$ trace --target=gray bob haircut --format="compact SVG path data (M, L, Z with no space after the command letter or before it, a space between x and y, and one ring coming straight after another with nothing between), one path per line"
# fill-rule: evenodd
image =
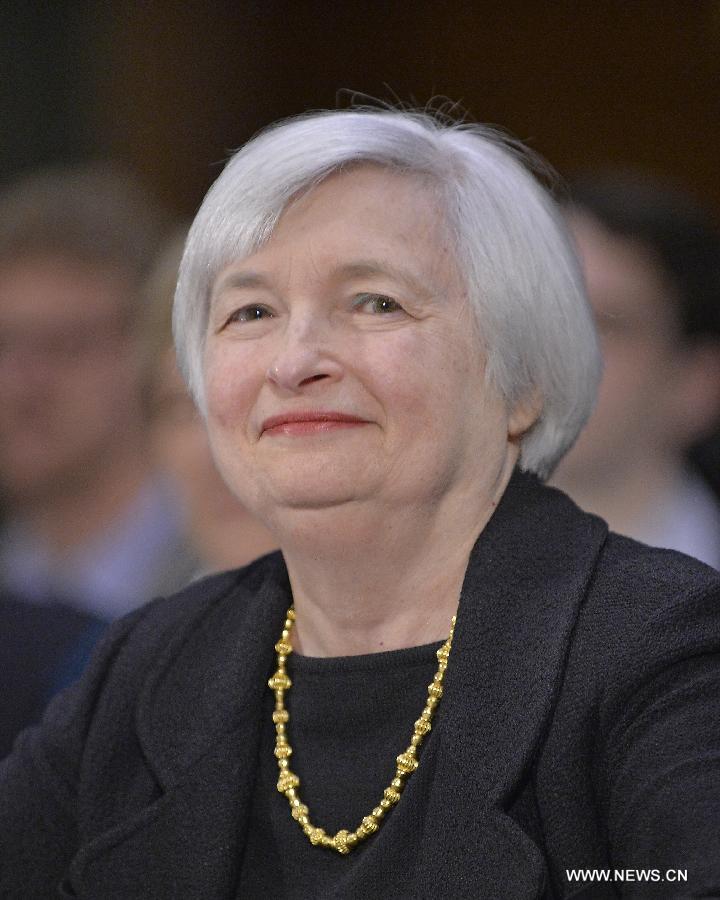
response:
M520 467L546 478L575 439L592 410L600 374L600 355L578 264L557 206L525 165L526 153L488 127L446 121L428 113L393 110L352 109L308 114L273 125L250 141L233 156L208 193L190 230L180 269L174 309L174 329L180 365L201 412L205 413L203 358L210 292L218 273L230 263L247 257L267 241L286 205L333 173L364 163L383 166L406 176L416 175L432 185L454 241L458 265L466 284L487 361L486 376L510 406L531 396L542 400L540 418L521 440Z

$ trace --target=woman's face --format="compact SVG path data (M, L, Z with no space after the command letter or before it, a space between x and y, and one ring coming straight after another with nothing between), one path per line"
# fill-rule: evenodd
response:
M418 179L367 166L332 176L289 206L263 248L221 271L213 287L204 361L209 433L216 459L229 485L247 506L270 522L286 509L319 509L345 504L379 503L389 510L409 507L428 508L454 491L471 503L491 495L509 453L517 453L508 435L515 427L497 393L484 384L484 360L450 242L434 193Z

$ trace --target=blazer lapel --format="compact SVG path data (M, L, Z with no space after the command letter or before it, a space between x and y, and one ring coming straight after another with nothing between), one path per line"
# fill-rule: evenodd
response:
M288 593L283 563L279 560L263 583L225 597L170 646L138 703L137 732L144 756L161 789L160 798L84 846L71 864L70 879L77 896L102 899L144 896L159 900L181 897L208 900L231 897L242 852L254 784L260 729L260 708L274 657L273 646L287 609Z
M581 513L565 495L540 485L532 476L515 474L495 513L478 540L466 573L438 725L437 761L426 815L432 826L425 829L418 881L418 896L487 897L529 898L542 895L544 873L541 852L506 813L527 775L549 724L561 684L574 624L608 530L603 521ZM468 854L475 860L468 868Z

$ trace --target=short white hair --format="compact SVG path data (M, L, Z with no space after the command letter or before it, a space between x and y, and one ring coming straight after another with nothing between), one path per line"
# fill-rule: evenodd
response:
M600 375L600 356L579 265L557 206L531 172L526 151L486 126L447 122L425 112L357 109L312 113L274 124L235 153L207 194L189 233L180 269L174 309L174 328L180 366L201 412L205 412L203 360L211 288L221 269L252 254L269 238L283 210L296 197L339 170L365 163L383 166L405 175L420 175L435 186L454 241L460 273L464 277L487 359L487 377L509 406L534 395L543 403L538 420L521 440L520 467L546 478L573 442L592 411Z

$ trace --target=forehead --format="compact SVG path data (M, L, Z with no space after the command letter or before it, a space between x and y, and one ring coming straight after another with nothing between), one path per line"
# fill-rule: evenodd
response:
M349 274L361 276L377 262L387 261L389 269L393 260L429 271L454 263L454 254L439 191L429 179L420 175L400 173L377 165L364 165L335 173L303 192L288 204L267 241L247 257L232 264L232 268L256 270L268 266L308 264L314 266L317 272L326 272L343 261Z

